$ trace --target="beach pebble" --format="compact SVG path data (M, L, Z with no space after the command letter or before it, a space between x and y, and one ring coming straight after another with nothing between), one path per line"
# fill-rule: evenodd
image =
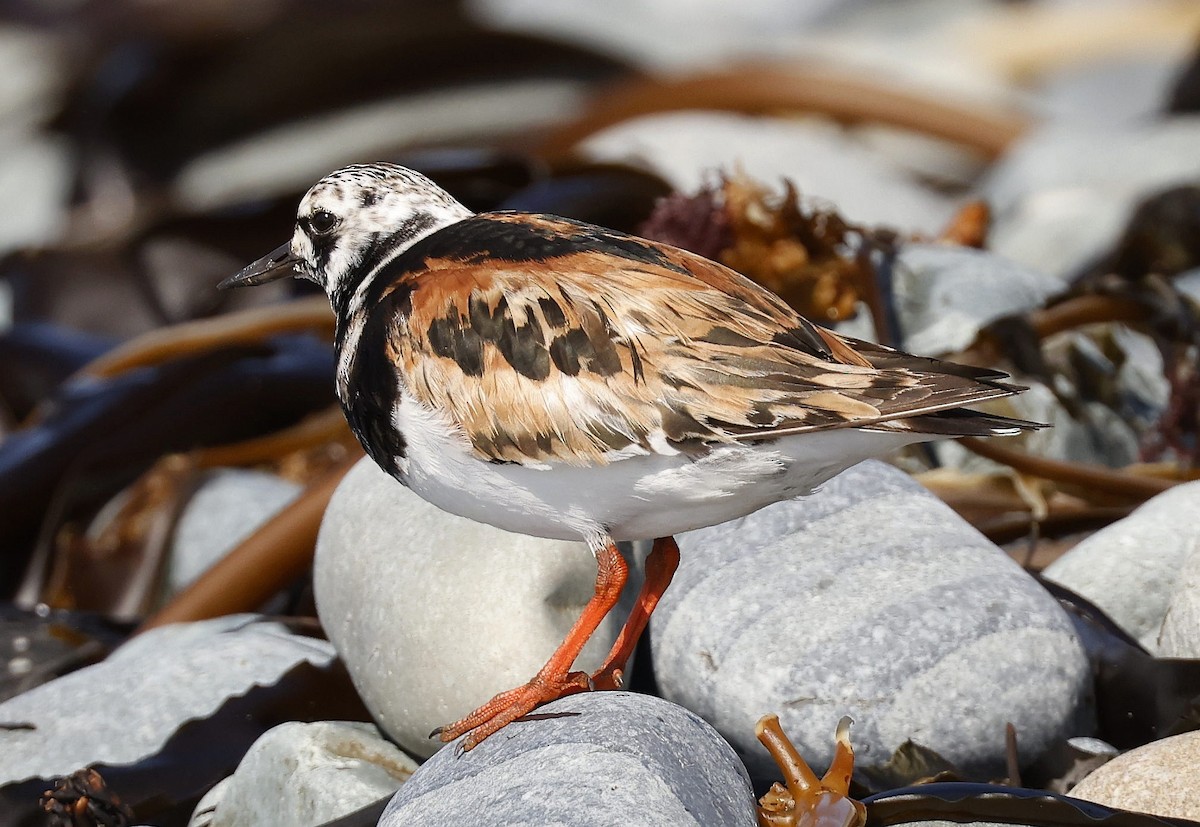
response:
M1168 598L1165 612L1155 648L1155 654L1167 658L1200 658L1200 546L1195 529L1196 504L1189 504L1192 519L1190 543L1193 551L1177 572ZM1173 522L1179 523L1178 515ZM1192 487L1200 484L1192 482Z
M51 244L68 225L74 160L71 144L65 137L48 133L41 128L60 110L62 94L69 85L69 52L64 38L58 37L49 29L7 24L0 28L0 112L4 127L0 135L0 196L5 202L21 205L0 226L0 256L22 246L38 247ZM0 300L0 330L7 315Z
M170 594L181 590L295 499L302 489L300 485L263 472L241 469L222 469L209 476L190 499L181 514L175 531L167 573L167 589Z
M1005 212L996 216L988 237L988 248L999 255L1067 281L1104 253L1119 239L1140 198L1136 196L1108 197L1093 188L1079 187L1031 193L1014 204Z
M1143 53L1126 56L1111 56L1100 60L1070 63L1040 77L1036 91L1039 107L1044 110L1046 118L1079 126L1086 123L1096 130L1107 130L1115 124L1132 124L1157 118L1162 111L1180 71L1181 56L1169 48L1155 54Z
M594 161L623 163L650 169L682 192L693 192L714 179L716 170L731 173L741 170L753 178L778 188L785 177L794 182L803 198L834 207L850 220L936 234L954 214L954 201L920 185L897 166L862 146L849 141L836 125L818 120L789 120L714 112L674 112L639 117L608 128L583 141L581 152Z
M434 728L457 720L497 693L525 683L541 668L577 619L594 590L597 565L586 544L519 536L445 512L424 501L365 458L351 470L332 497L319 532L314 570L314 588L321 622L341 655L362 698L381 728L407 750L426 758L442 745L428 736ZM595 670L612 645L630 604L619 605L588 643L575 668ZM635 585L625 588L626 601L635 593Z
M279 827L313 827L348 814L393 793L417 769L417 763L391 743L383 739L373 725L355 722L287 722L267 731L249 749L234 774L219 784L197 807L188 827L252 827L269 824Z
M1101 141L1094 125L1056 124L1037 130L1021 141L993 168L980 194L993 205L995 219L989 238L990 250L1056 277L1069 278L1115 244L1139 202L1159 189L1200 178L1200 158L1194 150L1200 139L1200 116L1181 117L1107 128Z
M450 824L496 825L529 824L583 825L606 824L733 827L755 825L754 801L744 767L731 747L711 727L693 713L655 697L623 692L596 692L566 697L537 710L547 718L513 723L459 758L453 749L443 750L421 767L394 797L379 823L383 827Z
M981 327L1002 316L1040 306L1047 297L1066 288L1063 281L985 251L937 244L909 244L902 248L893 266L893 292L903 337L902 349L923 355L942 355L964 349L974 340Z
M1129 124L1104 130L1104 140L1098 142L1095 125L1057 122L1032 132L1015 145L993 169L985 186L985 192L997 210L1003 212L1030 194L1054 190L1089 189L1100 191L1146 194L1180 182L1195 180L1200 174L1200 159L1194 150L1200 138L1200 116L1189 115Z
M1200 268L1194 268L1183 272L1172 279L1172 284L1178 291L1195 305L1200 306Z
M1189 732L1152 742L1114 758L1091 773L1069 792L1072 796L1112 807L1176 818L1200 820L1200 732Z
M1086 538L1044 570L1044 577L1068 588L1094 603L1125 631L1154 653L1158 648L1158 638L1170 600L1178 600L1181 613L1185 603L1196 598L1200 584L1186 585L1180 570L1191 557L1193 562L1188 568L1195 573L1200 561L1195 555L1200 548L1200 527L1195 516L1200 510L1200 481L1177 486L1149 500L1131 514ZM1175 624L1168 636L1170 646L1180 645L1186 631ZM1199 627L1188 635L1195 646L1200 645Z
M279 624L259 622L254 616L236 615L203 622L171 625L148 631L115 650L106 660L43 684L0 704L0 722L30 724L30 728L0 728L0 784L69 774L84 766L131 764L157 753L184 723L213 715L229 698L244 696L256 687L274 685L299 664L327 667L336 657L328 642L292 634Z
M881 767L907 739L936 752L968 774L993 777L1003 773L1005 724L1011 722L1030 761L1059 737L1091 734L1090 668L1070 621L1052 597L1000 550L902 471L872 460L844 472L808 498L776 504L740 520L680 535L682 566L651 622L655 673L663 696L700 714L739 750L754 775L775 775L767 754L754 740L754 721L767 712L779 713L783 728L814 767L826 767L832 756L834 726L843 714L854 718L853 738L860 767Z

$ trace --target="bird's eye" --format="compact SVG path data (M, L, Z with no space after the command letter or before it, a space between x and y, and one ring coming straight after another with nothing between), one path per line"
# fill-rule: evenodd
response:
M325 210L318 210L308 217L307 222L311 231L315 234L319 235L323 235L328 233L336 227L340 220L337 216Z

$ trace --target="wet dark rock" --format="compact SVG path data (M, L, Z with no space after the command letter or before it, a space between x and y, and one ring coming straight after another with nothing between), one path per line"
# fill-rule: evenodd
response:
M1137 205L1122 235L1112 250L1080 275L1076 289L1104 289L1102 279L1112 274L1132 283L1151 275L1170 277L1200 267L1200 186L1190 185L1167 188L1150 196Z
M100 660L128 636L128 625L114 623L92 613L77 612L40 605L33 609L23 609L11 604L0 604L0 703L48 681Z
M1188 64L1179 73L1172 88L1166 111L1174 113L1200 113L1200 48L1197 48Z
M634 232L653 210L656 200L669 194L670 188L663 180L649 173L621 166L598 166L581 168L540 180L509 196L499 207L503 209L560 215L627 232Z
M82 143L112 142L123 160L143 175L163 182L197 155L287 123L381 100L512 78L555 77L589 82L620 75L622 64L597 53L532 36L489 31L469 21L455 5L429 7L416 14L405 6L357 6L333 17L320 5L291 1L204 40L158 37L150 41L131 35L150 21L144 8L129 5L115 19L108 13L97 19L82 15L72 23L95 36L88 72L62 118Z
M14 326L0 334L0 412L0 425L5 414L13 423L26 419L38 403L49 396L69 376L112 346L113 342L107 338L88 335L71 329L43 323L27 323Z

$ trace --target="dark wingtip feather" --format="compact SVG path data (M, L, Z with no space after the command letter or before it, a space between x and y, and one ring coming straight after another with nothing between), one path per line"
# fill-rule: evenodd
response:
M886 421L870 428L884 430L898 430L914 433L925 433L948 437L976 436L980 437L1016 435L1021 432L1051 427L1049 424L1020 419L963 408L952 408L945 410L913 417Z

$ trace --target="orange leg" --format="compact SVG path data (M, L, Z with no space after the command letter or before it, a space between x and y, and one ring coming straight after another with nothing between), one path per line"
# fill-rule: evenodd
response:
M647 556L645 579L636 603L611 650L601 667L591 677L593 687L597 689L619 689L622 685L625 666L661 597L669 585L681 559L678 547L673 537L655 539L651 553Z
M432 734L445 743L469 732L458 748L466 752L509 723L527 714L539 705L567 695L591 689L588 674L581 672L571 672L570 668L591 635L616 603L628 577L628 566L614 545L610 543L597 554L597 577L594 594L564 640L545 665L527 684L497 695L481 707L455 723L435 730Z

